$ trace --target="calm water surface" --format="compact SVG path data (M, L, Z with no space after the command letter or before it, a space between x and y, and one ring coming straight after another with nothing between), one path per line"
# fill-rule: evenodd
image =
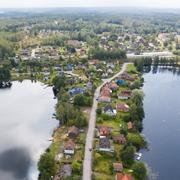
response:
M143 89L145 93L144 107L145 111L144 128L143 134L145 135L149 144L150 151L144 153L143 157L143 161L145 161L155 175L149 179L168 180L180 180L180 77L178 74L168 70L164 70L160 69L154 74L151 72L144 75L145 83Z
M54 107L56 102L53 98L52 88L46 87L40 83L33 83L29 80L21 82L14 82L11 89L6 89L0 90L0 180L37 180L38 174L37 167L37 163L41 153L51 144L48 140L57 124L56 120L51 118L54 111Z

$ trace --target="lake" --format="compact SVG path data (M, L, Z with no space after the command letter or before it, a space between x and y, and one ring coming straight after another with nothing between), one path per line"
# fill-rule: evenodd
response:
M144 134L149 144L149 151L143 153L143 161L145 161L152 172L150 178L150 179L167 180L179 180L180 178L180 141L180 75L180 71L176 71L173 69L168 70L164 68L160 68L158 69L154 69L154 71L146 74L144 76L145 83L144 84L143 90L145 94L144 105L145 114L143 135Z
M0 156L0 180L37 180L38 174L37 163L41 155L50 144L48 140L51 136L58 123L52 116L55 110L56 101L53 97L52 87L47 87L41 83L33 83L29 80L21 82L13 82L11 89L0 89Z

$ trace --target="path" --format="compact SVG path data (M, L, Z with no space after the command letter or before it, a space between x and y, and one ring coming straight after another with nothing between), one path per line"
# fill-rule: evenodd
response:
M96 121L96 110L98 106L98 101L96 99L98 98L100 94L100 90L103 85L111 81L117 77L125 71L126 67L129 63L124 63L119 73L116 74L112 77L108 79L105 79L103 83L97 88L94 94L93 104L90 115L89 122L89 126L86 138L85 153L83 167L83 180L91 180L92 164L92 152L88 150L93 147L93 143L94 133Z

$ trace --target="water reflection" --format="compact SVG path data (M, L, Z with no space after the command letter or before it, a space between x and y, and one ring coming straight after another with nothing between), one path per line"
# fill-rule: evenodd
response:
M144 128L143 132L148 140L149 146L150 151L144 152L143 156L143 160L147 163L151 170L151 179L164 180L168 180L170 179L175 180L179 180L180 175L179 166L180 158L179 154L180 150L180 145L179 141L180 135L180 120L179 122L180 114L180 77L180 70L176 68L166 67L152 67L151 72L146 74L143 76L145 81L144 85L143 90L146 94L144 102L145 117L144 121Z
M33 83L30 81L23 81L22 83L18 82L14 82L11 89L6 89L0 90L0 141L1 145L0 152L0 180L37 180L38 173L37 168L37 163L41 153L51 144L48 140L51 135L53 130L57 125L57 121L51 117L54 112L54 107L56 102L53 98L53 93L51 88L46 88L43 84L39 83Z
M30 155L28 149L22 148L13 148L15 149L11 149L7 150L0 154L0 174L4 176L3 179L7 179L5 180L12 179L18 179L16 180L24 179L26 178L28 174L29 168L32 164L32 160ZM9 177L9 175L10 173L10 176L14 176L13 177Z

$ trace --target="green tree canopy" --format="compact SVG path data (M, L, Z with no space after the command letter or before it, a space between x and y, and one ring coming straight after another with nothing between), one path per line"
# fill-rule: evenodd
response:
M145 180L147 175L147 171L146 168L142 162L138 162L136 163L132 166L133 174L134 177L139 180Z

